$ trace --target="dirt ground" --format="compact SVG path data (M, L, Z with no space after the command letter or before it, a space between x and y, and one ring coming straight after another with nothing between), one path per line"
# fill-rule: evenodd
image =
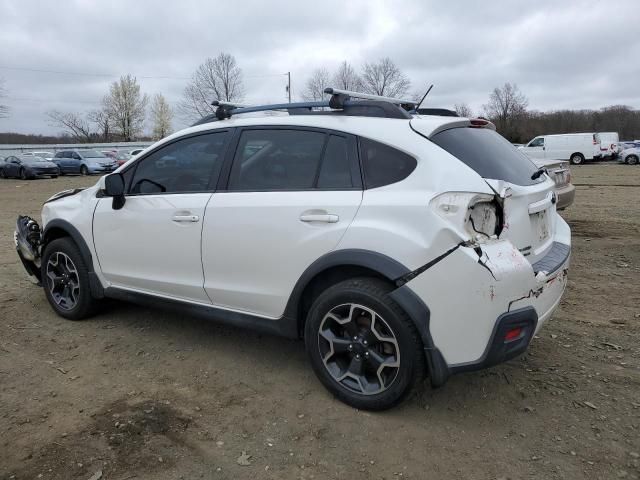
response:
M444 388L433 390L425 383L415 395L391 411L375 414L355 410L333 399L314 377L301 342L265 336L171 313L125 304L109 304L101 315L84 322L69 322L53 314L41 290L27 280L13 246L14 221L18 212L38 217L43 199L62 189L92 184L97 178L68 177L34 181L0 180L0 479L104 479L337 479L519 479L640 478L640 167L605 164L572 168L577 191L575 204L563 214L572 226L574 243L568 290L560 308L522 357L486 371L453 376Z

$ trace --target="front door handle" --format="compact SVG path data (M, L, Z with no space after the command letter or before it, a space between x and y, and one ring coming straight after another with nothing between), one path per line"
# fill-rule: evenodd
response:
M312 222L333 223L337 223L339 220L339 216L334 214L302 214L299 219L303 222Z
M192 222L194 223L199 221L199 216L195 215L174 215L171 219L175 222Z

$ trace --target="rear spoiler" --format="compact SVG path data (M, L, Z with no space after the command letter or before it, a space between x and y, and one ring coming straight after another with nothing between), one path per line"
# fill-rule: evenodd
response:
M455 128L469 127L470 128L487 128L491 129L495 131L496 129L495 125L490 121L481 117L476 119L461 119L457 121L448 122L434 129L429 135L429 138L443 131Z

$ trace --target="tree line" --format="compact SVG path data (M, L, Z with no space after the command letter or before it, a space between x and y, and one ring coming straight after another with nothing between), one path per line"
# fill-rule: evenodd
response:
M207 58L193 73L175 109L171 107L163 95L158 93L151 98L142 92L135 77L127 74L111 84L107 93L102 99L99 108L82 113L56 110L46 112L51 124L62 129L64 135L76 141L129 141L142 137L149 104L152 138L159 139L171 133L174 114L178 114L186 121L194 121L216 111L210 103L214 100L241 103L246 97L242 70L233 55L223 52L214 57ZM529 109L529 101L516 85L508 82L490 92L487 103L475 114L467 103L461 102L452 106L459 115L465 117L479 116L490 119L496 126L497 131L512 142L523 143L541 134L601 131L618 131L621 139L640 139L640 111L626 105L614 105L595 110L556 110L544 112ZM390 97L410 97L416 100L422 96L421 92L411 93L411 80L388 56L377 61L367 62L357 67L345 60L333 71L321 66L311 71L299 96L306 101L318 101L327 98L324 88L331 87ZM9 110L1 101L6 94L0 79L0 118L8 116Z

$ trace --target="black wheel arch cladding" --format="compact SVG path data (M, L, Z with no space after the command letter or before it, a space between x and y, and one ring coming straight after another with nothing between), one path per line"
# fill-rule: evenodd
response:
M42 245L42 251L44 254L44 249L51 240L65 236L70 237L75 243L86 266L89 276L91 294L95 298L104 298L104 290L94 270L92 256L91 252L84 238L77 229L77 228L67 221L62 219L54 219L47 223L42 235L43 242Z
M294 288L286 307L284 316L297 322L299 335L303 334L304 323L305 319L301 318L300 311L302 296L307 286L319 275L334 267L362 267L375 272L395 286L389 295L407 314L418 331L423 342L429 375L434 386L438 386L445 383L449 375L448 368L442 356L434 344L429 330L430 312L426 304L406 285L398 286L397 280L410 274L411 270L399 262L387 256L377 252L360 249L345 249L328 253L318 259L310 265L300 277Z

